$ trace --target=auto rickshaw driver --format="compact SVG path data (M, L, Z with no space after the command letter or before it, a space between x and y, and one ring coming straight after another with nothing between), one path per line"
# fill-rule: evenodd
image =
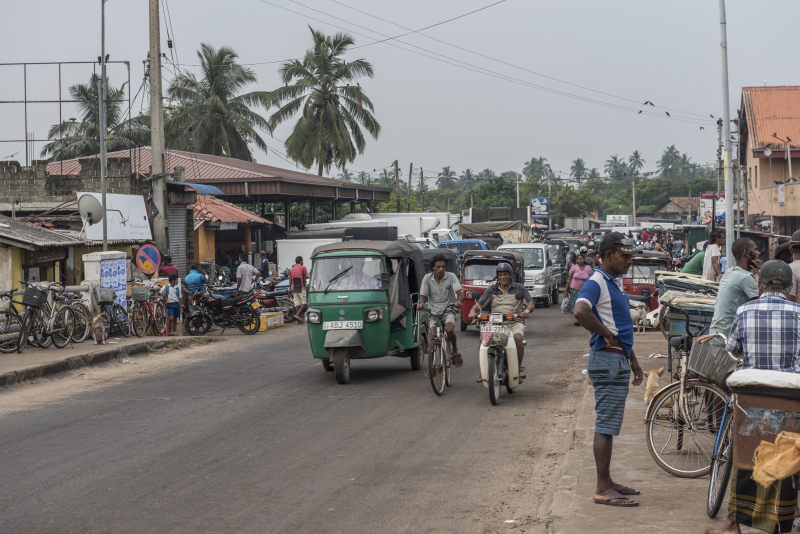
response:
M483 307L488 305L492 311L506 314L519 312L520 301L516 299L516 294L521 291L524 295L523 300L527 305L520 315L520 320L516 321L510 328L517 350L520 378L520 385L524 377L522 364L524 353L524 346L523 342L524 328L522 320L528 318L530 313L535 308L535 303L527 289L521 284L512 282L512 268L510 264L504 262L499 264L496 269L497 277L497 282L486 290L470 311L468 320L473 321L480 314Z
M365 258L347 258L342 265L344 269L342 277L337 280L331 289L336 291L351 290L375 290L381 287L379 280L371 276L364 274L364 264Z

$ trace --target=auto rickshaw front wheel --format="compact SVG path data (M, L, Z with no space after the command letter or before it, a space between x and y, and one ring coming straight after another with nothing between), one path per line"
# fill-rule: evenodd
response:
M426 356L428 352L428 343L425 335L420 335L420 343L418 347L408 351L412 370L419 370L423 368Z
M342 384L347 384L350 377L350 358L349 349L337 349L334 354L334 370L337 383Z
M329 358L327 358L322 360L323 368L324 366L325 371L330 372L334 371L334 365L331 363Z

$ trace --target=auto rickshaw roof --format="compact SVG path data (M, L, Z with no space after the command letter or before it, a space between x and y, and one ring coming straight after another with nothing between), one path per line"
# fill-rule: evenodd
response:
M411 258L415 267L417 279L421 281L425 273L421 249L415 244L404 241L384 241L363 240L359 241L349 241L333 243L319 246L315 248L312 254L312 259L321 254L333 252L373 252L381 254L391 258Z
M426 271L432 257L441 253L447 260L447 270L458 276L458 254L456 254L454 250L442 247L444 248L425 249L421 250L424 265L426 266Z
M524 258L521 253L504 250L470 250L462 254L465 266L468 260L489 260L512 261L514 262L514 270L520 272L524 267Z
M562 239L546 239L541 241L542 243L547 244L557 244L565 246L568 245L566 241Z
M662 260L669 261L669 256L667 253L655 251L642 251L642 252L634 254L633 257L634 260L638 259L657 260L664 259Z

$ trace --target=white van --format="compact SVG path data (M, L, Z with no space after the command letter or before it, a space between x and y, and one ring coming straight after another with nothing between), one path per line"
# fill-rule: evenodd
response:
M544 307L548 307L552 304L557 304L559 300L559 283L561 275L558 266L553 265L548 246L542 243L520 243L516 244L506 244L499 246L497 250L507 250L521 253L525 261L524 271L525 275L525 287L534 299L543 303Z

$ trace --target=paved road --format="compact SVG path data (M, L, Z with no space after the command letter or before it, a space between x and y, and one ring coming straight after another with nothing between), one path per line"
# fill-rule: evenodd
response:
M183 356L154 355L138 358L136 366L113 363L92 367L105 381L92 387L81 387L94 371L0 391L0 434L2 531L13 532L482 532L503 529L503 521L523 512L531 523L564 440L570 410L580 399L586 336L555 308L537 309L527 328L527 380L512 397L504 393L499 407L490 406L487 390L477 383L476 330L458 334L466 365L454 371L454 383L442 397L436 397L422 371L411 371L408 359L389 358L354 362L350 384L342 386L310 356L305 328L291 325L253 337L233 336L225 342L188 350Z

